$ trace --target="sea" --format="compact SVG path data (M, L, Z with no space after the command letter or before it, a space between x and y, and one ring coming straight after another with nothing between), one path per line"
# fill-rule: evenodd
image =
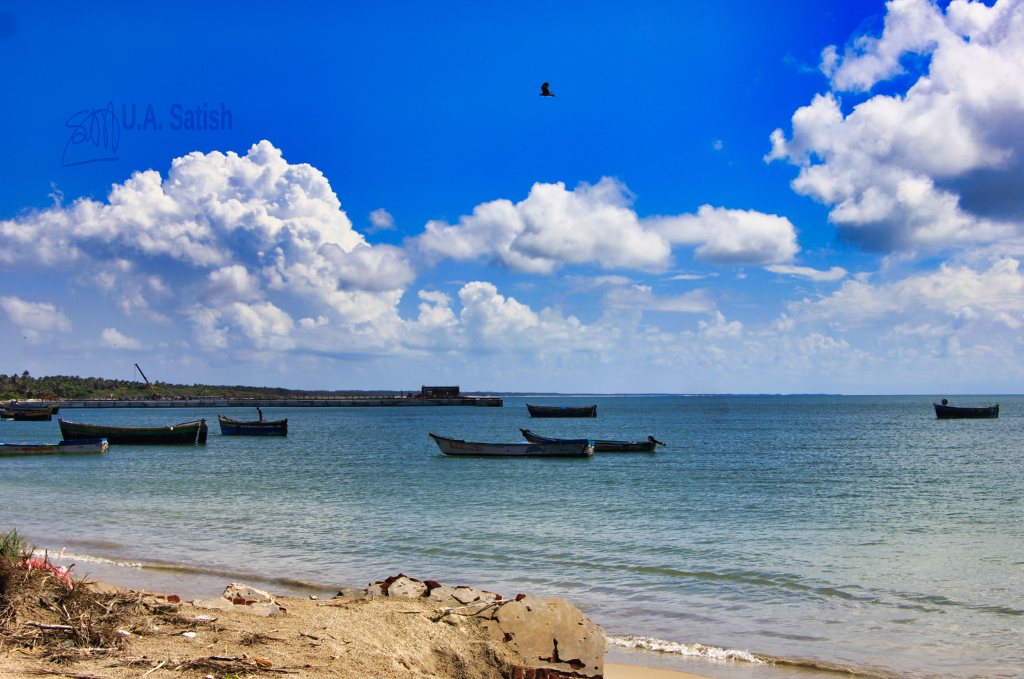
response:
M891 678L1024 677L1024 395L920 396L757 395L506 396L503 407L427 407L263 408L266 419L289 418L288 438L220 436L216 415L255 420L255 409L63 409L60 415L68 420L127 426L165 425L204 417L211 425L208 443L196 446L114 446L103 456L44 456L0 459L0 530L15 529L79 575L192 596L213 596L234 580L279 593L328 596L342 586L362 586L398 573L510 595L522 593L566 598L605 629L611 661L688 671L722 679L848 676ZM607 453L581 459L452 458L441 454L428 432L475 441L521 441L520 427L548 436L664 441L655 453ZM1001 403L998 420L937 420L931 404L944 396L959 405ZM0 441L53 442L60 438L57 421L0 423ZM594 419L530 419L525 403L598 406Z

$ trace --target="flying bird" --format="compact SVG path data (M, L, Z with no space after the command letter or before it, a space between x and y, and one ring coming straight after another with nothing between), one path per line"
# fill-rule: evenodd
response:
M549 96L553 97L557 95L550 91L549 87L549 83L544 82L541 87L541 91L539 96Z

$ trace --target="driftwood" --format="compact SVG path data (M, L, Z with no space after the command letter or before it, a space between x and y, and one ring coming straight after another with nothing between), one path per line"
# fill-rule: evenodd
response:
M73 632L77 629L71 625L51 624L45 624L32 621L26 621L23 625L46 630L54 630L69 631Z

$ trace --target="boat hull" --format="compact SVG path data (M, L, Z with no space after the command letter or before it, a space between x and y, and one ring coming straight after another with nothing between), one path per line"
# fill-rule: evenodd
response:
M43 403L37 402L27 402L10 401L0 404L0 408L7 410L16 411L20 410L25 411L34 411L47 410L52 414L56 414L60 411L60 406L56 404Z
M9 409L5 408L0 410L0 418L7 419L12 419L16 421L48 421L52 420L52 412L49 408L41 409Z
M59 418L59 423L64 439L106 438L111 445L131 444L154 445L176 444L183 445L206 444L208 429L205 419L163 427L119 427L69 422Z
M287 436L288 428L288 419L272 421L263 420L257 421L243 421L235 420L219 415L218 419L221 435L275 436Z
M645 441L623 441L592 439L590 440L595 453L630 452L655 452L658 442L652 437ZM551 443L564 441L567 439L562 439L540 436L527 429L519 429L527 441L538 443Z
M527 404L528 411L531 417L540 418L589 418L596 417L597 413L597 405L577 407L569 406L546 406Z
M999 414L999 405L995 404L977 407L957 407L933 403L937 419L984 419L997 418Z
M593 455L593 448L586 439L569 440L556 444L540 444L527 442L515 443L490 443L472 442L444 437L431 433L431 437L445 455L456 456L489 456L512 457L588 457Z
M0 443L0 456L62 454L99 454L106 453L109 449L109 442L105 439L74 440L64 440L56 444L32 444Z

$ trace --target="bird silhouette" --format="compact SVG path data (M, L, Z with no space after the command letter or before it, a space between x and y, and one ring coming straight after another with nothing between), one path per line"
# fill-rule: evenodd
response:
M549 83L544 82L541 87L541 91L539 96L549 96L553 97L557 95L550 91L549 87Z

